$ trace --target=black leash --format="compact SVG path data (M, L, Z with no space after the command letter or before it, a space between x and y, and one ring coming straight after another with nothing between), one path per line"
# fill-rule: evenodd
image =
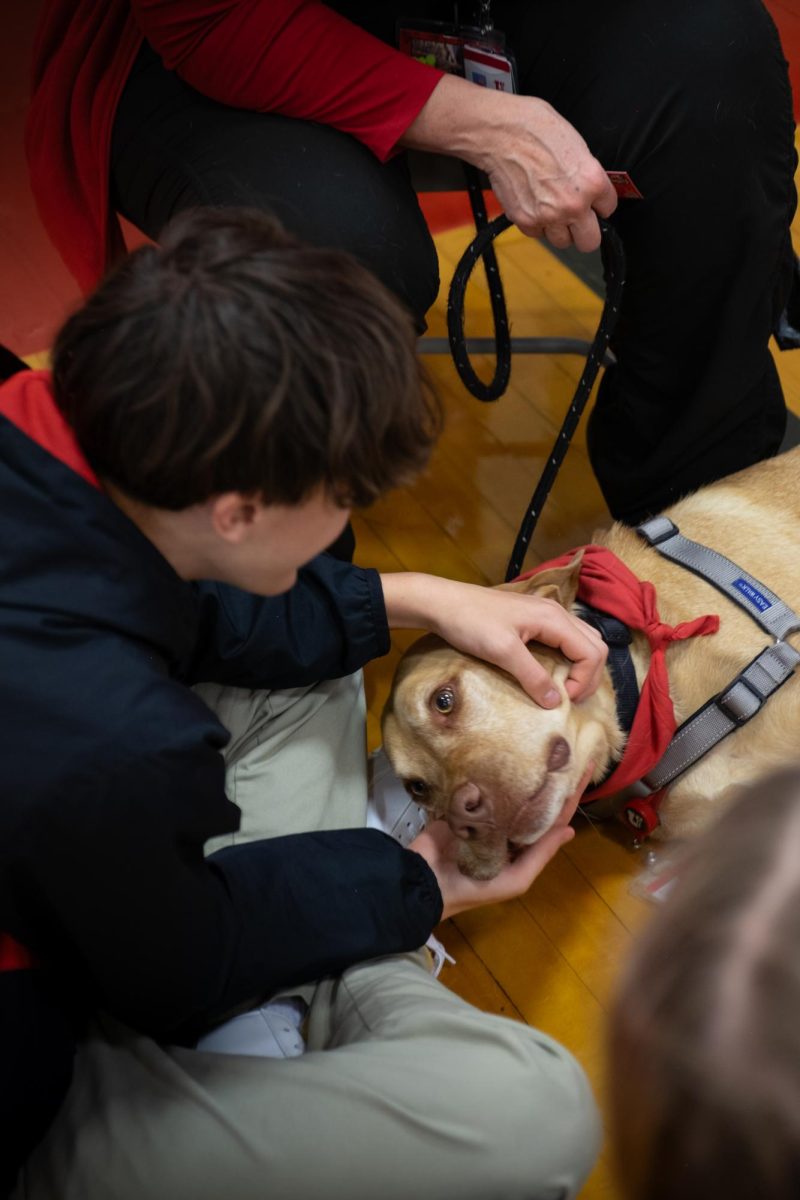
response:
M511 343L506 304L503 287L493 243L494 239L512 224L503 213L489 223L484 200L479 170L469 164L464 164L466 183L477 232L475 239L468 246L455 270L449 292L447 312L448 337L452 356L459 376L469 391L479 400L489 402L498 399L507 390L511 366ZM466 344L464 328L465 314L464 300L467 283L479 258L483 259L490 299L494 328L495 354L495 373L490 383L485 384L473 370Z
M511 342L504 294L493 242L511 223L505 213L488 222L481 186L481 176L475 168L466 166L467 186L478 233L458 262L450 287L447 312L448 337L453 360L460 378L469 391L481 401L493 401L503 394L508 386L511 362ZM613 228L601 218L601 253L606 283L606 299L597 332L589 350L581 377L563 423L522 520L506 571L506 582L519 575L539 517L556 478L588 400L617 321L625 279L625 258L621 241ZM496 361L494 376L488 385L478 378L470 361L464 331L464 298L468 280L479 258L483 258L490 296L495 335Z

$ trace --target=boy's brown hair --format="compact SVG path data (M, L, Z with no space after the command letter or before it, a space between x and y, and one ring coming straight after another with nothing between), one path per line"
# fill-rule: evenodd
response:
M632 1200L793 1200L800 1192L800 774L796 770L747 788L714 829L696 844L674 891L635 947L613 1010L610 1048L614 1139L625 1196Z
M285 232L274 220L258 211L197 209L181 215L166 229L158 246L141 247L122 262L60 330L52 356L55 398L94 471L142 503L176 511L230 490L261 496L267 503L296 504L322 485L340 504L365 506L390 487L406 481L424 465L441 426L440 406L419 363L411 318L398 301L364 268L344 252L307 247Z

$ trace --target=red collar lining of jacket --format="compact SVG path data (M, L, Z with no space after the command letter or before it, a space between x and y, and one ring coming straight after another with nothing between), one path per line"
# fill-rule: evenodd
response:
M49 371L27 371L16 374L0 388L0 412L34 442L99 490L101 484L82 452L70 427L57 407L52 393L51 376Z
M27 949L8 934L0 932L0 972L28 969L36 965L34 958Z
M55 404L51 388L49 371L19 372L0 388L0 412L34 442L94 486L100 488L100 483L79 448L73 433ZM0 972L28 969L36 965L32 954L10 935L0 932Z

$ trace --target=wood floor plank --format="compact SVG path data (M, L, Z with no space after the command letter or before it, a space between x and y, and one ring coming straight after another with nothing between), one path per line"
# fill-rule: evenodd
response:
M442 529L421 504L413 488L399 489L370 507L366 517L372 529L406 570L429 572L469 582L483 583L488 582L470 561L457 543Z
M464 402L448 392L443 392L448 415L447 425L440 450L470 476L478 493L482 495L516 527L552 447L552 438L547 431L540 431L539 435L516 445L503 442ZM570 493L565 489L553 501L548 515L554 520L560 517L573 522L583 511L582 492Z
M794 350L781 352L773 342L772 347L774 357L786 400L787 406L796 416L800 416L800 350Z
M370 523L367 513L359 512L352 515L351 520L356 540L355 560L359 565L371 567L383 573L402 571L404 566L396 556L383 541Z
M519 900L462 914L455 919L456 926L528 1024L542 1030L568 1048L582 1063L594 1088L602 1087L604 1076L603 1047L606 1013L590 990Z
M509 996L500 986L485 964L462 934L454 920L448 920L437 928L436 933L455 962L445 963L440 977L444 985L484 1011L522 1021L523 1016Z
M492 584L502 581L508 556L515 534L514 523L498 510L492 501L480 492L469 472L465 470L457 455L440 450L435 454L430 467L416 482L414 492L420 503L442 529L457 542L461 551L468 557L483 580Z
M556 857L521 902L560 951L603 1008L607 1007L620 967L629 949L632 938L630 932L573 860L563 854Z
M596 829L587 823L578 825L575 839L562 852L578 869L624 926L633 934L642 928L652 911L650 904L632 893L631 885L647 868L647 849L636 851L631 848L623 829L618 836L613 826L600 830Z

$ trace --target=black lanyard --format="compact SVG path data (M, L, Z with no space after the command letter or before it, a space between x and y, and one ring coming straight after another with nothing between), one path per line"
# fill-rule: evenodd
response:
M482 35L489 33L493 30L493 21L491 7L491 0L478 0L478 26Z
M492 10L492 0L476 0L475 8L477 9L473 19L476 21L477 27L481 36L493 32L494 28ZM457 1L453 3L453 21L456 29L460 28L460 20L459 3Z

